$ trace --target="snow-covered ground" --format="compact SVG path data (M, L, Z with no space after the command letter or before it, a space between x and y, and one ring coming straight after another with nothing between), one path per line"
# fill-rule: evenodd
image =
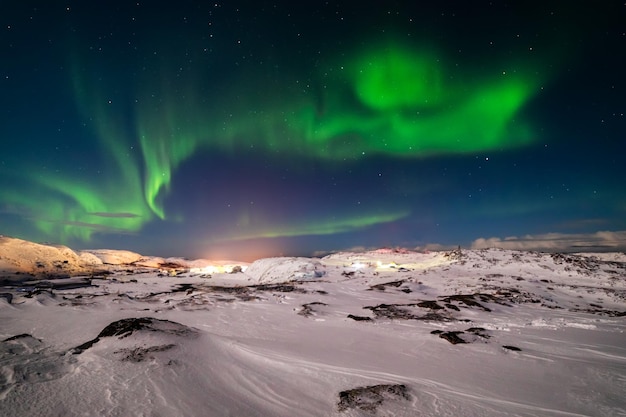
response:
M250 264L151 258L123 251L72 252L69 248L48 247L1 237L0 340L0 416L581 416L626 416L626 255L579 255L489 250L419 253L385 250L363 253L337 253L321 259L295 258L266 258Z

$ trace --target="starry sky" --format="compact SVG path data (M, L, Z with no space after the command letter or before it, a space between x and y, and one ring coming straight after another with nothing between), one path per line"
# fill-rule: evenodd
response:
M149 255L249 260L274 255L319 255L338 250L392 247L425 249L497 247L546 250L626 250L626 6L623 1L401 1L369 2L335 1L111 1L3 0L0 9L0 234L82 248L128 249Z

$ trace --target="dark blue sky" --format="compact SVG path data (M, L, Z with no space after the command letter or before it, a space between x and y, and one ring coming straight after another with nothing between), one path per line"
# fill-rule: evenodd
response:
M383 2L364 5L354 2L240 2L4 1L0 6L0 234L79 248L111 247L164 256L252 258L279 254L308 255L360 247L398 246L420 248L495 246L547 250L626 250L625 132L626 6L618 1L588 2Z

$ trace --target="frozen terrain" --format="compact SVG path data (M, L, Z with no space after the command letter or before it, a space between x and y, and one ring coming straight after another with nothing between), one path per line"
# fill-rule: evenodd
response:
M108 250L77 252L65 247L56 247L0 237L0 416L560 416L626 416L626 256L622 254L564 254L487 250L422 253L388 250L359 253L338 253L319 259L297 258L266 258L250 264L222 261L151 258L130 252Z

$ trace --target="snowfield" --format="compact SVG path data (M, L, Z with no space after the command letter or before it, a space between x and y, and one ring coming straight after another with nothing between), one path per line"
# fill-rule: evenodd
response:
M491 249L427 253L387 250L359 253L338 253L322 258L268 258L249 263L146 257L132 252L108 250L77 252L65 247L49 246L0 237L0 410L0 416L560 416L626 416L626 254L554 254Z

